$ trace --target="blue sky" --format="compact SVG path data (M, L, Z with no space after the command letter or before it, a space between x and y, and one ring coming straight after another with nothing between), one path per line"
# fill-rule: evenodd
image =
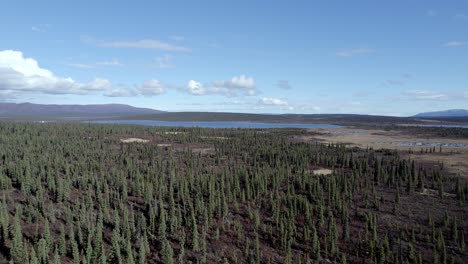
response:
M202 1L3 1L0 14L0 101L58 104L121 103L170 111L215 111L277 113L350 113L396 115L404 116L426 111L468 107L468 1Z

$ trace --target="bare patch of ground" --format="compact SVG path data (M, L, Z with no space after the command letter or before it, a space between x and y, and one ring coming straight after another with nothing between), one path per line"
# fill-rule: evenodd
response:
M439 192L436 190L431 189L427 189L425 188L422 192L418 193L422 195L426 195L430 196L435 197L439 196ZM443 196L446 197L456 197L456 195L451 193L443 192Z
M468 150L464 149L465 150L453 151L444 151L444 149L442 153L435 152L437 153L424 153L422 154L418 153L414 153L411 158L418 162L427 162L440 163L450 172L458 176L468 177Z
M227 137L215 136L200 136L201 139L213 139L224 140L228 139Z
M125 139L120 139L121 142L126 143L146 143L150 141L148 139L136 138L127 138Z
M331 175L333 171L329 169L315 169L317 170L313 170L312 173L315 175Z
M198 153L203 155L210 154L215 152L215 149L213 148L193 148L192 151L194 153Z
M298 141L307 142L341 143L362 148L387 149L400 151L404 155L410 155L412 159L420 162L443 163L445 168L452 174L464 177L468 177L468 151L467 140L450 138L443 138L424 136L411 135L398 131L391 131L372 129L339 128L335 129L309 129L310 134L294 136L294 140ZM446 143L450 145L460 145L460 147L447 147L443 146L441 153L439 147L436 147L434 152L429 151L435 147L422 146L408 146L404 144L408 142L424 142L428 144ZM403 144L388 144L399 142Z

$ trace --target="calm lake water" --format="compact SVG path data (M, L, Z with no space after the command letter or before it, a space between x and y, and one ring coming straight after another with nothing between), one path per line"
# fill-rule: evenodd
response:
M468 128L468 125L419 125L419 127L434 127L451 128Z
M89 123L106 124L126 124L139 125L154 126L177 127L191 127L214 128L257 128L261 129L266 128L326 128L324 129L333 128L341 128L342 126L335 125L329 124L311 124L289 123L273 123L251 122L232 122L228 121L218 122L207 122L172 121L141 120L101 120L97 121L89 121Z

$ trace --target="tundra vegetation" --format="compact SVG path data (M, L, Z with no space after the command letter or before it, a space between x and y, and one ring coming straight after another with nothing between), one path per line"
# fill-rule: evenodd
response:
M207 129L195 128L163 128L123 125L0 123L0 263L32 263L321 263L466 263L468 259L466 247L468 186L465 175L449 175L442 164L420 164L396 151L353 148L344 145L292 141L290 136L306 133L302 130ZM125 143L120 140L139 137L145 141ZM313 174L315 169L328 169L332 174ZM213 149L202 152L193 149Z

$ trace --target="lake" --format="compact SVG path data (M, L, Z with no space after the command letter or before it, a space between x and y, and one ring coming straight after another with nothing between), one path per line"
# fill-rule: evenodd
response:
M441 125L436 124L432 125L417 125L420 127L432 127L449 128L468 128L468 125Z
M277 128L323 128L327 129L332 128L342 128L342 126L335 125L331 124L312 124L290 123L274 123L252 122L216 121L168 121L146 120L99 120L97 121L88 121L89 123L104 124L125 124L138 125L153 126L176 127L190 127L213 128L254 128L258 129Z
M464 143L457 143L437 142L410 142L404 141L406 142L374 142L374 144L381 145L389 145L404 146L429 147L468 147L468 144Z

